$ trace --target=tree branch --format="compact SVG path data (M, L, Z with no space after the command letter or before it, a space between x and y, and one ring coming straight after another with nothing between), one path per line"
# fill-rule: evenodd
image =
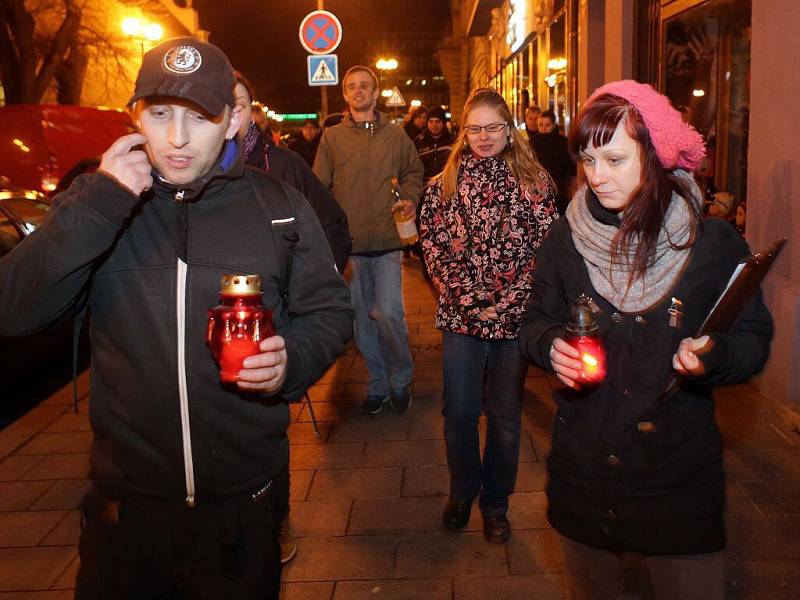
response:
M39 102L61 63L68 49L76 38L82 15L81 9L71 0L65 0L66 13L63 21L51 42L38 73L34 89L35 102Z

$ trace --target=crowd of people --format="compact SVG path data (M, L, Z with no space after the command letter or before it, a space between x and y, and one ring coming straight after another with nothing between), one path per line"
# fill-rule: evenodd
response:
M513 534L507 512L517 475L524 379L529 362L560 378L547 481L548 519L559 535L573 599L614 599L620 587L624 554L644 556L657 598L723 599L724 477L711 393L716 385L744 381L765 365L773 324L759 292L730 331L694 337L747 247L728 222L702 218L703 199L692 175L704 158L703 140L660 93L633 81L612 82L593 92L564 137L552 111L530 107L519 130L502 95L490 88L473 89L453 133L443 108L417 109L401 127L377 109L379 82L372 69L357 64L346 71L341 91L349 109L324 123L306 122L292 150L284 148L259 123L252 87L218 47L192 38L176 38L157 45L145 55L128 108L138 131L116 140L104 155L97 173L80 176L59 196L41 227L0 261L0 335L23 335L89 310L91 317L91 489L84 498L76 598L279 598L281 565L297 553L289 517L288 403L298 401L354 338L370 377L361 412L374 416L387 406L400 414L413 408L413 364L402 298L403 245L395 222L418 218L421 253L438 296L435 326L442 331L443 416L450 491L440 518L447 532L465 528L477 498L487 543L505 543ZM245 358L234 385L222 385L206 340L206 310L216 303L222 276L258 273L276 333L259 341L258 353ZM585 358L572 343L576 303L589 308L592 333L605 348L606 376L599 381L585 378ZM477 424L486 415L486 443L481 450ZM669 396L661 393L674 375L681 382Z

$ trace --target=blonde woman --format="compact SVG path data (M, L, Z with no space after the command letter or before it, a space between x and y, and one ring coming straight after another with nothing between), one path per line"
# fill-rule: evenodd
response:
M470 94L461 119L463 126L444 169L427 190L422 203L420 233L425 261L439 294L436 327L443 331L443 355L445 436L451 481L449 498L442 519L445 530L461 530L469 520L473 500L478 496L484 523L484 535L488 542L502 543L509 539L512 530L506 517L508 498L515 486L519 450L522 391L527 366L516 344L522 316L532 283L535 254L549 226L557 218L553 184L515 128L507 104L495 90L481 87ZM487 435L483 458L480 453L478 422L482 411L487 415Z

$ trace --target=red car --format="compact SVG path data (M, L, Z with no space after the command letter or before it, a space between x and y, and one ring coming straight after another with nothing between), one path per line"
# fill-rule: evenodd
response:
M7 105L0 108L0 178L4 178L13 186L41 191L48 194L64 187L59 185L67 174L70 180L82 172L92 171L99 163L99 158L118 137L134 131L128 114L119 110L66 105Z

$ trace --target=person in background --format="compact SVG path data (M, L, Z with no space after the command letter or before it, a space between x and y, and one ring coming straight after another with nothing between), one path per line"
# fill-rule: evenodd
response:
M362 406L363 414L378 414L387 401L396 412L406 412L412 401L413 360L409 346L402 289L402 244L397 231L393 213L398 210L404 218L414 218L422 186L423 168L413 143L402 130L375 108L380 93L378 79L369 67L357 65L347 71L343 80L343 96L350 109L348 116L339 125L325 128L313 169L324 185L331 190L347 214L353 238L353 252L350 258L352 303L356 311L355 341L369 372L367 396ZM394 177L399 181L401 200L395 201L392 191Z
M320 221L340 273L344 272L352 246L346 214L329 190L325 188L310 168L296 152L274 144L271 134L262 131L255 123L252 98L254 94L252 86L245 76L236 71L237 85L235 91L237 107L242 111L243 118L239 130L238 138L241 145L245 163L267 172L297 189L305 196Z
M128 106L140 133L125 135L109 146L96 173L80 176L55 200L42 225L0 260L0 335L23 335L89 309L91 313L91 485L81 504L80 562L74 595L78 600L152 598L278 600L281 574L276 515L288 492L288 402L297 401L340 355L351 333L353 315L346 284L333 265L333 258L312 209L298 191L245 168L234 139L242 116L235 106L235 72L218 47L191 37L168 39L145 53ZM207 345L207 309L217 304L223 274L259 274L277 334L260 341L257 353L245 358L235 384L220 386L219 369ZM283 216L282 205L294 213L293 261L278 249L287 242L268 218Z
M434 176L439 174L443 169L451 149L452 137L446 127L447 120L445 110L440 107L434 107L429 111L426 129L416 138L414 142L424 167L424 184L428 183Z
M556 201L560 215L564 215L569 198L569 191L576 174L576 164L570 155L567 145L567 138L559 133L557 129L555 114L550 110L545 110L538 116L538 134L532 138L533 149L537 158L553 179L557 190Z
M306 119L303 124L300 136L297 136L289 145L289 149L298 153L307 163L309 167L313 167L314 160L319 143L320 135L320 127L318 121L314 119Z
M412 112L408 121L404 125L404 129L409 138L413 140L421 133L425 130L425 128L428 116L428 109L423 105L421 105Z
M525 110L525 118L524 122L525 126L520 132L523 138L532 145L534 137L538 134L538 120L541 110L537 105L530 105Z
M445 110L440 107L433 107L429 113L426 128L414 141L416 147L424 167L424 185L428 185L432 178L442 171L450 154L453 137L446 127L447 119ZM409 248L415 255L423 258L419 241ZM422 271L424 279L431 280L423 259L422 259ZM418 212L417 217L417 229L420 225Z
M730 331L694 337L741 259L747 256L747 248L731 225L719 219L700 220L702 196L691 174L705 154L702 138L661 95L647 85L629 80L609 83L596 90L581 110L570 130L570 147L581 163L582 184L567 207L566 218L557 221L538 253L536 273L520 336L521 350L530 361L556 375L566 387L553 393L557 408L547 466L548 519L560 536L569 588L575 600L616 598L620 590L623 556L632 553L644 557L657 599L722 600L725 491L720 434L714 419L713 388L718 385L743 382L764 367L772 335L772 320L759 291ZM581 377L585 358L569 343L565 326L574 302L586 294L606 353L606 374L600 383L588 384ZM674 376L679 386L666 396L662 394Z
M517 340L523 310L533 282L536 252L557 215L551 181L515 127L508 106L498 92L487 87L473 90L464 107L462 132L456 140L444 170L427 189L422 203L420 237L429 273L439 293L435 326L443 331L442 342L444 425L451 493L442 514L442 524L447 531L458 531L468 523L474 498L479 497L485 540L502 544L511 537L511 527L506 515L516 480L520 439L522 396L527 365L520 352ZM481 459L478 424L482 411L487 415L486 446Z
M258 126L261 131L266 132L271 136L272 132L264 110L264 104L254 100L252 104L252 121Z
M301 192L309 202L322 225L335 260L337 269L341 273L346 265L351 245L346 215L330 193L319 181L311 170L297 154L290 150L271 144L272 137L262 131L253 120L253 88L245 76L236 70L237 85L234 91L237 110L241 110L241 121L237 137L246 164L267 172ZM298 549L290 516L289 494L279 508L279 519L278 538L281 564L288 564L296 555Z

